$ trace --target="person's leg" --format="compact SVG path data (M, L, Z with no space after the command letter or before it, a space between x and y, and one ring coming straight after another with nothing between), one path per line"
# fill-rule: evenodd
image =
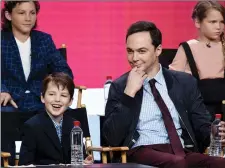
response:
M137 147L135 150L135 148L128 152L128 159L132 161L137 163L142 164L159 167L168 168L187 168L187 165L185 159L182 157L174 155L171 149L170 145L166 144L163 144L159 145L152 145Z
M189 167L193 167L196 166L200 167L215 168L224 168L225 166L225 159L217 157L211 157L207 155L198 153L191 152L187 152L186 155L185 159L187 164L188 164Z

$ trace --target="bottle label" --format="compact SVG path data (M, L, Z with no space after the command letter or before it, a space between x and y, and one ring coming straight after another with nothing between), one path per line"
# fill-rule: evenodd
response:
M211 128L212 132L213 138L219 139L218 138L220 139L221 137L219 134L219 125L216 125L212 126L212 130Z
M81 145L71 145L71 164L75 165L77 164L79 165L83 163L83 146Z

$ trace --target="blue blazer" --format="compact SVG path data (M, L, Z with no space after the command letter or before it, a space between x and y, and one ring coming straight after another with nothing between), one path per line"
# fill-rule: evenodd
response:
M57 50L53 41L50 35L46 33L34 30L32 30L30 35L31 39L31 70L27 81L26 82L18 47L12 32L8 32L2 31L1 34L1 88L1 92L8 92L16 103L21 111L34 111L39 110L44 107L40 99L42 81L45 77L47 75L54 72L64 72L68 74L73 78L72 72L65 60L58 50Z

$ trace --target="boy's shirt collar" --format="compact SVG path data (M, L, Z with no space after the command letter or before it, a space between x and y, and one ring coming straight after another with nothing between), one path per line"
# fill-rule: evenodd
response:
M52 115L48 112L47 111L46 109L46 111L49 116L54 124L55 127L58 126L62 127L63 119L63 115L62 117L59 123L58 123L53 119Z

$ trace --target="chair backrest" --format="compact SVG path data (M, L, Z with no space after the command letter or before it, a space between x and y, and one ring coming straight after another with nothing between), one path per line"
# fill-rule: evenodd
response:
M80 86L76 85L75 87L78 91L77 107L77 108L81 108L82 92L82 91L87 89L86 88L85 86ZM67 49L65 44L62 44L61 48L58 48L58 50L65 59L67 62Z
M61 48L58 48L58 50L65 59L66 61L67 59L67 54L66 45L64 44L62 44Z
M74 109L68 109L64 115L68 115L76 120L80 121L81 125L81 128L83 132L83 136L85 140L85 144L86 154L94 156L92 151L87 151L88 147L92 146L92 141L91 139L89 126L87 114L86 108L84 105L83 107Z
M81 125L81 128L83 132L83 135L85 138L90 137L90 134L88 121L87 112L85 107L81 107L83 108L71 109L67 110L65 114L63 115L68 115L76 120L80 121Z
M9 152L11 156L9 159L10 163L10 165L13 165L17 163L18 162L13 159L15 159L17 155L16 154L15 141L21 141L21 131L23 127L25 121L26 121L38 113L34 112L5 112L1 111L1 136L2 134L1 141L1 151L5 152Z
M1 129L2 133L2 137L4 138L11 139L15 141L16 140L20 140L20 132L23 126L25 121L26 121L38 113L36 112L3 112L2 110L1 115L1 123L2 127Z
M168 69L170 64L171 64L176 54L177 50L178 49L171 49L165 48L167 49L162 49L162 52L160 56L159 57L159 63L164 67Z

